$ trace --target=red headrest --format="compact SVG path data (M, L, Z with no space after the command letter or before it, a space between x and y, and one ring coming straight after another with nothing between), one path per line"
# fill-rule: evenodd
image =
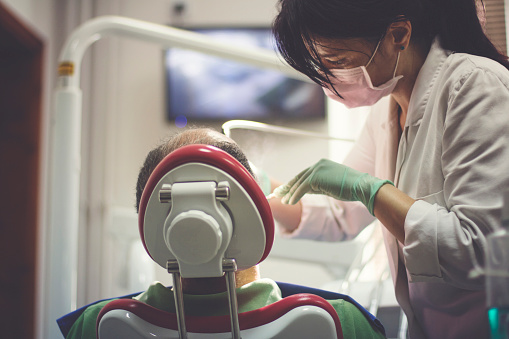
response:
M139 208L139 231L143 244L148 253L147 246L145 242L144 229L145 215L150 196L160 180L164 176L171 170L188 163L201 163L215 167L225 172L234 178L243 188L248 194L257 208L263 223L265 230L266 241L265 250L262 257L259 262L263 261L270 252L273 243L274 235L274 220L267 200L259 186L253 177L242 164L229 154L219 148L208 145L196 144L182 147L172 152L163 159L154 170L149 179L143 191Z

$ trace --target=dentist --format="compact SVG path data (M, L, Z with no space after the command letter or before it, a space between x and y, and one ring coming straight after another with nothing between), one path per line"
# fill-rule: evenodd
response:
M327 96L350 107L375 105L383 96L390 95L390 110L373 109L358 140L343 164L324 159L299 173L294 179L273 191L278 198L271 201L274 215L289 236L337 242L355 236L376 217L381 222L397 299L408 318L410 339L433 338L441 339L490 338L483 278L469 278L469 272L484 264L483 252L487 235L498 226L503 193L509 186L509 63L506 55L498 51L486 36L483 27L484 8L473 0L279 0L280 10L273 27L279 51L289 64L322 86Z

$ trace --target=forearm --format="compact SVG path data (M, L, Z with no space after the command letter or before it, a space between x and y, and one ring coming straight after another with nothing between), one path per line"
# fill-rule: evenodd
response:
M296 205L291 205L283 204L280 198L271 198L269 202L274 218L283 229L287 233L291 233L297 228L301 221L302 207L302 203L299 201ZM277 187L282 184L281 183L271 178L271 192Z
M280 198L272 198L269 202L274 218L283 229L286 233L290 233L294 231L299 225L301 220L302 209L302 205L300 201L297 204L293 205L282 204Z
M375 217L404 245L405 235L404 225L407 213L415 200L410 197L392 185L388 184L384 184L378 191L375 197L374 210Z

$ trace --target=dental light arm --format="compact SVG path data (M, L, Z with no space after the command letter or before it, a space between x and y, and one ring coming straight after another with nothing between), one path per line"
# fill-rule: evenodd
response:
M180 47L210 54L261 67L273 69L300 80L310 81L280 61L276 54L272 51L251 47L239 47L220 42L196 33L132 19L113 16L106 16L92 19L76 29L66 41L59 58L58 81L54 99L54 114L52 118L53 139L51 145L49 230L47 261L45 284L47 292L42 321L45 327L44 338L56 338L60 335L54 320L76 308L79 206L82 94L80 87L80 72L82 57L90 45L106 36L120 36L138 39L155 43L165 47Z
M59 60L59 76L66 76L71 75L69 85L79 86L79 71L83 55L91 44L107 36L124 36L158 44L162 47L177 47L196 51L264 68L270 68L296 79L311 82L308 78L283 63L274 51L255 47L235 46L225 42L219 41L201 34L185 30L123 17L111 16L104 16L90 20L75 30L67 40L61 52Z

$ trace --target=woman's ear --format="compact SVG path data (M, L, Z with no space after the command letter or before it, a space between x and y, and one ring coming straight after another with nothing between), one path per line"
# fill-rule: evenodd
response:
M387 36L394 45L395 49L399 50L403 50L407 48L410 42L411 35L412 31L412 26L410 20L400 21L394 22L389 26L387 32Z

